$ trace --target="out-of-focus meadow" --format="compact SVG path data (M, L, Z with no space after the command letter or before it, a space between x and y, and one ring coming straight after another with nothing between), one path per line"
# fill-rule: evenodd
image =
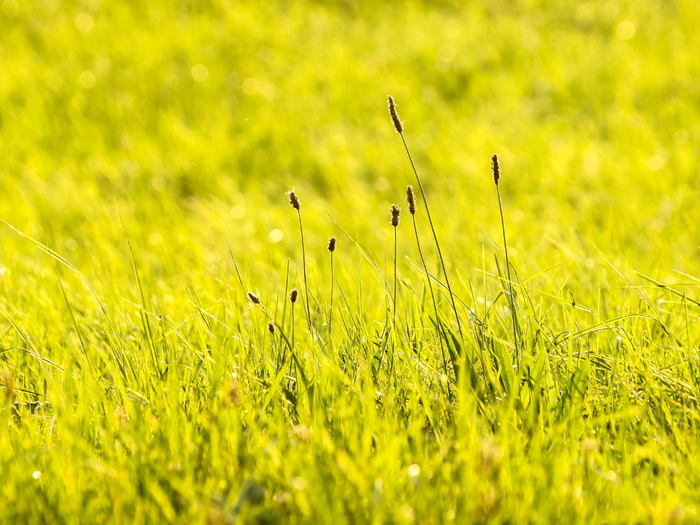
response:
M228 522L233 520L387 522L675 522L697 515L697 396L699 239L698 218L700 114L700 6L694 0L421 2L30 1L0 0L0 219L0 395L1 521ZM475 357L471 387L440 362L440 347L450 339L433 315L404 199L405 186L416 183L403 147L386 111L386 95L394 95L425 190L466 328L462 351ZM501 225L490 163L494 151L502 161L501 187L510 255L522 299L523 347L534 367L517 361L504 294ZM297 348L277 338L293 334L286 293L295 286L305 295L297 216L284 194L294 188L300 196L315 327L296 306ZM394 248L388 210L393 202L404 208L398 236L399 327L390 327ZM280 375L279 363L296 351L308 365L309 385ZM420 202L416 218L429 267L441 278ZM334 308L326 239L336 234ZM440 317L452 324L449 299L440 286ZM403 372L388 370L382 354L393 349ZM262 308L245 302L248 289L262 297ZM277 335L264 332L269 320L279 322ZM333 334L325 322L333 310Z

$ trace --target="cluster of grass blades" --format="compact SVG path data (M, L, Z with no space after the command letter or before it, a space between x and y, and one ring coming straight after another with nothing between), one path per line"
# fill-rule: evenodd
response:
M300 198L295 189L286 195L298 218L300 278L290 260L279 289L248 279L229 248L238 285L227 286L228 299L209 304L190 286L189 313L178 318L142 283L137 257L128 241L137 301L115 314L79 270L56 251L4 223L52 260L63 309L54 334L42 333L41 320L3 302L0 309L6 323L0 355L2 398L0 448L4 472L13 482L0 497L0 519L68 522L80 515L89 521L221 523L242 522L358 522L479 523L678 521L691 516L698 462L698 302L679 289L644 274L639 276L677 301L666 311L610 263L639 299L636 310L604 316L604 297L595 308L537 287L537 280L548 271L523 276L509 254L500 158L490 158L503 245L493 242L493 262L466 272L439 242L439 219L430 213L427 191L410 151L394 99L389 97L389 115L410 163L410 178L404 181L412 231L407 234L399 204L390 205L390 270L330 214L332 226L343 232L329 238L325 249L311 250L305 241ZM61 267L77 275L88 295L64 287ZM89 298L98 312L93 317L75 297ZM631 509L642 497L657 502L655 506ZM409 252L400 237L416 242ZM423 241L429 229L432 247Z

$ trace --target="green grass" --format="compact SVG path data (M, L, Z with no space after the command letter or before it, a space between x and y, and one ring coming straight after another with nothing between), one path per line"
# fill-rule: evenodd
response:
M73 2L0 0L0 310L0 522L15 523L368 523L693 523L700 520L700 422L697 399L700 370L698 190L700 8L693 0L433 2L376 3L354 2ZM405 137L426 192L445 263L444 274L421 199L414 233L403 194L416 178L386 109L386 95L396 97ZM489 164L494 151L501 159L500 189L511 266L506 266L499 203ZM402 205L402 221L396 230L397 290L394 296L394 232L387 213L392 202ZM302 266L300 220L284 194L293 188L301 197L306 268ZM326 241L338 236L332 264ZM293 306L287 295L296 287L301 297ZM449 277L461 332L444 275Z

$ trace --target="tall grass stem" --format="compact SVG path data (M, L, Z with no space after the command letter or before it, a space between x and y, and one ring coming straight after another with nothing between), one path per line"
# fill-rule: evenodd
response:
M513 333L516 361L520 356L520 347L518 334L519 330L515 299L513 289L513 282L511 276L511 266L509 256L504 217L502 202L499 183L500 177L500 170L498 160L498 156L494 154L492 157L492 163L494 174L494 180L496 187L499 210L506 263L506 274L508 289L508 294L509 298L513 329Z
M462 340L464 339L460 318L457 310L455 298L447 272L445 262L431 215L425 191L420 177L418 173L403 132L402 130L399 134L401 138L417 182L425 208L427 216L438 254L443 274L450 298L451 304L456 320L459 333Z
M427 268L419 237L415 215L412 215L413 226L417 247L426 277L429 291L434 310L436 322L436 326L438 330L439 341L442 355L444 372L448 376L447 359L443 338L444 336L442 324L439 314L436 301L430 274Z
M302 220L300 209L297 209L299 224L301 242L304 288L305 303L308 328L311 333L312 329L311 318L310 312L309 291L307 275L307 268L305 244Z

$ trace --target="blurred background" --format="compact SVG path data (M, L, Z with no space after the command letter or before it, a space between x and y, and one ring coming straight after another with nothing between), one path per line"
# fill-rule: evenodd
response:
M389 249L388 205L402 202L406 184L415 183L403 147L387 116L386 95L394 95L404 122L406 137L424 181L451 265L468 275L494 247L488 236L498 238L500 225L490 170L490 154L500 153L505 212L515 263L530 274L567 260L589 271L599 251L645 272L670 273L674 268L697 274L699 169L696 155L700 126L699 4L693 0L548 1L540 0L361 2L233 2L215 1L143 2L0 0L0 217L65 256L89 275L110 278L129 272L127 238L151 283L196 279L231 270L225 243L229 243L248 275L280 268L297 255L298 225L284 193L294 187L301 197L308 245L320 254L328 236L342 234L326 209L381 262ZM0 232L0 266L23 273L54 271L31 245L4 226ZM406 229L405 250L412 246L410 230Z

